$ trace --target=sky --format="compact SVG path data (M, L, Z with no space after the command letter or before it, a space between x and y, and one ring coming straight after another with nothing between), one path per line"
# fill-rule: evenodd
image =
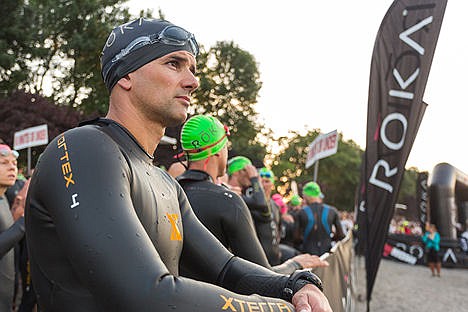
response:
M353 140L365 150L369 79L371 58L377 32L384 16L393 0L357 0L314 1L310 0L269 1L169 0L159 1L131 0L126 4L136 16L141 9L153 9L156 18L160 8L166 19L194 33L198 42L208 48L218 41L233 41L241 48L252 54L258 64L262 83L257 106L260 120L278 136L287 134L289 130L301 131L318 128L325 134L336 129L342 133L345 140ZM467 131L464 126L468 124L468 104L466 95L468 88L468 46L467 25L468 0L449 0L446 9L423 100L429 104L426 111L407 162L406 167L416 167L421 171L432 171L436 164L446 162L468 174L468 146L465 142Z

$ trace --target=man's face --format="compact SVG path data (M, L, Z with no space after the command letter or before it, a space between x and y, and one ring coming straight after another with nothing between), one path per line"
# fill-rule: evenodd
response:
M172 126L176 126L184 122L187 116L187 110L190 104L191 94L199 85L195 75L196 65L196 61L193 55L186 51L175 51L146 64L129 75L131 83L131 93L132 101L137 109L144 113L145 117L166 127Z
M226 171L227 162L228 158L228 148L226 143L225 145L219 152L218 171L218 177L221 177L225 175Z
M274 186L270 178L266 178L262 177L261 180L262 185L266 196L269 198L272 190Z
M298 206L293 206L291 207L293 211L297 211L302 209L302 206L300 205L296 205Z
M251 182L247 171L246 169L242 169L240 170L235 172L230 176L230 180L235 181L235 185L237 185L243 189L248 187L251 186Z
M246 188L252 185L250 178L246 169L242 169L238 171L234 174L237 174L238 183L244 188Z
M6 188L11 186L15 183L17 176L17 162L16 158L10 150L6 156L0 155L0 187Z

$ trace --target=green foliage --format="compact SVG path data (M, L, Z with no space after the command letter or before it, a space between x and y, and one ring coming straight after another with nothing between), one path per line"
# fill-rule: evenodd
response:
M359 182L362 150L353 140L343 141L341 133L339 136L338 151L335 155L319 160L319 165L317 181L321 186L322 190L326 197L326 202L337 207L338 209L352 211L353 209L355 192ZM298 184L299 188L305 183L313 180L315 164L307 169L305 167L305 163L308 150L308 146L320 133L319 129L310 130L304 135L297 132L291 132L289 137L283 137L278 140L279 144L283 147L283 151L274 159L272 169L279 178L278 187L284 189L290 189L290 183L293 179Z
M0 59L5 59L0 70L3 80L9 82L1 85L9 94L16 89L21 89L31 93L38 93L44 95L50 92L52 100L58 104L72 106L88 112L97 110L103 112L107 106L108 95L100 75L99 52L111 29L129 18L128 9L120 7L124 1L120 0L84 0L72 1L50 0L32 0L28 1L20 1L15 8L17 15L12 15L13 22L7 31L17 35L16 45L9 44L12 40L7 38L6 42L9 48L5 53L1 53ZM10 54L15 54L17 60L13 63L7 59ZM52 90L46 90L49 84Z
M332 156L319 160L319 165L317 181L321 186L322 191L325 195L325 201L341 210L353 211L356 191L359 185L361 161L363 152L361 148L352 140L344 141L340 133L339 138L338 152ZM305 164L309 144L320 134L320 129L308 130L306 134L301 134L295 131L291 131L289 136L279 138L277 143L283 148L274 158L272 169L278 178L276 185L283 193L287 193L291 191L291 181L296 181L300 192L302 185L309 181L313 180L315 164L306 169ZM410 200L415 197L417 180L419 172L417 168L410 168L405 171L400 188L398 199L398 203L410 204Z
M261 135L269 137L270 130L263 130L264 126L258 122L258 114L255 110L258 93L262 85L257 65L253 56L240 48L232 42L218 42L207 52L202 51L197 60L200 88L194 93L193 114L209 114L215 116L230 128L231 134L230 140L233 153L247 156L253 160L262 161L266 154L266 145L260 142Z
M301 184L311 180L313 176L313 172L310 168L305 170L305 163L307 151L307 147L320 133L320 129L313 129L315 130L310 130L304 135L301 134L295 131L290 131L290 136L285 137L281 137L278 139L278 143L282 148L279 154L274 159L272 169L276 177L278 177L280 181L279 186L284 186L289 187L290 181L295 180L296 182Z
M413 198L416 196L417 188L417 181L419 173L418 169L413 167L410 168L405 170L402 181L400 187L398 197L398 203L403 203L408 204L407 202L409 198Z
M353 140L343 141L340 133L340 138L338 146L338 152L334 155L328 157L319 161L319 166L318 181L321 185L324 193L326 196L326 201L334 205L341 210L354 211L355 196L360 180L360 169L363 151Z
M31 15L31 10L24 7L24 1L14 0L2 0L2 11L4 12L0 21L0 90L1 96L6 96L18 87L19 82L26 81L30 71L26 65L27 59L24 57L32 53L34 37L30 30L30 26L29 22Z
M127 8L123 7L124 0L82 0L72 1L50 0L32 0L28 1L6 0L4 8L13 13L0 21L0 40L0 87L6 97L19 88L28 93L44 95L53 103L60 106L69 106L87 114L96 112L101 115L106 112L108 104L108 92L105 87L100 74L99 53L110 31L114 26L131 19ZM201 85L194 99L194 113L212 114L229 126L232 133L231 146L234 152L262 161L266 153L265 143L259 143L260 137L271 137L270 131L257 122L258 115L255 109L258 93L261 87L260 77L254 57L231 42L219 42L198 58ZM152 16L151 11L141 11L140 16ZM163 12L159 11L159 17L164 18Z
M32 125L23 123L21 119L52 125L54 133L73 126L76 120L59 125L55 122L64 119L67 114L54 106L36 110L37 114L33 114L30 108L38 108L39 104L31 105L31 98L15 95L21 100L17 103L8 96L18 89L35 94L43 95L47 94L46 85L51 85L49 102L64 106L69 106L82 113L98 112L102 115L107 110L108 94L100 75L99 53L111 29L115 26L131 19L127 8L123 7L125 0L81 0L73 1L51 0L3 0L2 5L3 15L0 21L0 94L6 98L2 120L2 136L8 140L16 130ZM247 156L257 163L263 162L269 145L273 142L271 130L260 123L255 107L262 83L255 58L232 42L218 42L206 52L202 47L202 54L197 58L200 86L194 95L192 109L194 114L209 114L217 117L230 128L231 134L230 140L233 153ZM355 191L359 181L362 150L352 141L343 141L340 134L338 153L319 161L318 181L321 185L327 201L341 209L352 210ZM305 170L306 147L319 135L320 129L313 129L303 135L292 131L290 136L278 139L277 143L282 149L278 155L274 155L273 170L280 179L279 187L288 188L290 181L294 180L300 185L313 179L314 166ZM418 171L412 168L405 173L399 195L402 199L414 194ZM151 11L140 11L140 16L152 16ZM38 98L34 100L42 103L46 100ZM159 17L164 18L163 12L159 11ZM9 114L7 108L14 112Z
M17 91L10 96L5 98L0 98L0 120L3 120L0 124L0 138L4 140L8 145L13 146L14 133L27 128L44 124L48 125L48 135L49 141L61 133L78 125L80 121L91 118L96 116L85 116L77 111L69 107L58 107L40 95L27 94L22 91ZM40 154L45 148L45 146L32 147L32 164L35 164ZM19 167L26 167L27 161L27 155L26 150L20 150Z

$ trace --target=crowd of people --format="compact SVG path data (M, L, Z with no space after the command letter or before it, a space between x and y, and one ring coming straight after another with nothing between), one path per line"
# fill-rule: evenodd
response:
M187 116L191 95L199 84L195 76L198 45L193 34L167 21L141 18L113 28L105 44L101 56L102 77L109 92L109 108L106 117L84 122L55 138L42 154L32 177L27 179L17 171L18 152L0 141L0 311L210 311L216 309L235 311L304 311L331 311L321 280L311 269L329 265L322 257L354 227L354 215L327 204L320 185L314 180L301 185L300 193L280 194L275 187L276 177L272 170L264 166L257 168L244 154L228 158L229 129L215 117L204 115ZM401 219L393 219L388 232L420 235L428 248L432 274L440 277L440 260L437 254L440 238L434 225L428 225L425 235L417 223ZM165 171L155 165L155 151L167 127L182 126L179 141L184 154Z
M272 170L265 168L256 168L246 156L236 156L228 160L227 154L228 130L215 117L199 115L191 118L184 125L181 140L187 160L183 170L177 170L176 179L183 189L196 216L211 233L231 252L238 257L253 262L280 274L291 274L300 269L328 266L327 262L319 257L331 249L332 243L340 240L352 227L352 217L346 212L339 213L335 208L323 203L324 196L316 182L310 182L304 185L302 198L296 193L288 200L275 191L275 176ZM29 262L24 235L24 214L25 202L30 180L18 173L16 161L19 153L4 144L0 146L2 164L9 166L1 172L7 174L7 180L0 180L4 190L6 200L2 202L2 220L6 222L2 226L0 239L3 252L9 252L9 260L1 263L9 262L10 276L8 283L4 282L4 311L38 311L36 296L31 281ZM205 280L204 271L192 266L192 262L181 259L180 275L199 280ZM193 150L190 142L199 141L209 128L213 136ZM178 219L169 213L168 218L172 219L175 231L171 233L172 239L182 239L182 235L175 222ZM16 265L12 265L12 253L16 245ZM16 273L10 270L16 266Z
M323 204L319 186L314 181L304 186L304 203L312 212L299 219L302 208L297 208L297 218L274 193L274 175L270 169L256 169L248 158L241 156L228 160L228 129L214 117L199 115L186 120L191 95L199 83L195 76L198 45L193 34L178 26L164 20L141 18L113 28L101 53L102 76L109 93L109 108L105 117L85 122L59 135L50 142L35 167L33 176L14 189L18 179L17 164L18 152L3 143L0 148L0 311L208 311L212 310L331 311L321 280L309 269L329 265L319 257L332 245L326 238L318 251L309 247L309 241L320 233L338 240L344 236L336 208ZM180 139L186 156L186 167L165 171L154 165L154 153L167 128L185 123ZM283 244L284 219L290 220L289 231L294 231L291 245ZM13 190L13 201L9 204L5 195L8 189Z
M109 92L109 108L106 117L84 122L54 138L41 156L33 176L26 179L17 166L18 152L0 140L0 312L67 311L210 311L216 309L235 311L331 311L321 280L311 269L330 265L322 256L354 229L354 215L326 203L325 195L317 181L309 181L300 187L300 193L280 194L275 187L276 177L272 170L264 166L256 167L244 154L228 158L229 129L215 117L204 115L187 116L191 95L199 85L195 76L198 45L193 34L165 20L140 18L114 28L105 43L100 57L102 77ZM389 233L421 236L427 250L429 266L433 276L440 276L440 236L434 224L427 224L424 233L418 223L397 216L390 222ZM181 127L179 140L183 153L167 170L157 167L154 155L167 127ZM464 250L468 252L468 233L462 235Z
M401 234L410 235L421 236L423 233L422 229L419 222L408 220L405 217L401 216L395 216L391 221L389 226L389 230L388 230L390 234Z

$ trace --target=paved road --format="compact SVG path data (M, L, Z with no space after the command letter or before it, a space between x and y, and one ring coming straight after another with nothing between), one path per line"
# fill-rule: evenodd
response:
M441 277L432 277L429 268L424 266L416 265L415 266L390 260L382 259L376 280L372 296L370 307L370 312L391 312L414 311L447 312L468 311L468 269L458 269L442 268ZM358 294L365 294L365 281L364 260L361 258L356 258L356 286ZM357 302L355 311L365 311L365 302Z

